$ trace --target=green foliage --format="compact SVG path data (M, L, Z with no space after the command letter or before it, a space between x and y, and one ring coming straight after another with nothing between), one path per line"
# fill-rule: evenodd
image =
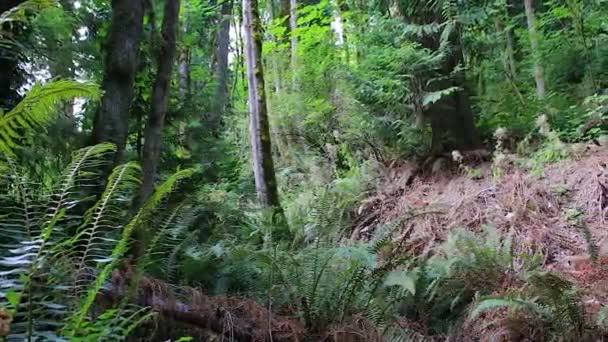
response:
M30 12L38 12L44 9L52 7L57 5L55 0L28 0L23 2L17 6L5 12L0 14L0 27L4 27L6 24L18 22L22 22L27 20L27 14ZM0 38L2 38L2 32L0 29Z
M52 246L60 242L69 227L71 210L78 201L78 193L81 186L94 185L101 170L115 150L111 144L105 144L82 149L75 154L72 162L66 169L52 192L47 194L29 185L26 179L20 179L19 173L9 173L3 185L8 188L2 200L16 210L7 212L2 228L9 249L4 251L1 264L7 277L2 279L2 287L16 294L11 297L19 299L10 301L10 305L3 305L11 310L16 321L13 325L13 333L29 338L46 334L51 326L43 323L46 316L65 315L68 308L65 304L54 303L47 298L52 290L57 291L60 284L54 283L53 279L61 275L62 268L52 269L46 261L53 258ZM48 277L51 282L47 284L45 279L41 284L39 279Z
M516 312L533 315L546 324L548 331L547 338L554 340L562 339L575 340L584 337L585 314L581 296L578 290L573 287L571 283L550 272L533 272L526 280L526 284L521 291L505 295L501 297L487 297L476 304L470 315L469 319L474 320L483 313L503 308Z
M323 242L318 238L312 245L299 251L294 255L286 253L277 254L272 264L277 266L279 281L274 284L278 291L286 293L290 304L297 306L299 313L308 328L314 331L321 331L333 323L342 324L346 318L355 313L364 310L367 298L366 294L371 284L372 271L376 268L376 257L369 249L356 246L348 247L332 247L330 243Z
M143 323L153 318L154 314L147 308L130 308L109 309L105 311L93 320L89 318L82 324L78 334L70 335L70 341L79 342L116 341L124 340L133 333L135 329Z
M565 214L566 218L571 225L575 228L579 229L582 233L587 244L587 251L590 257L593 262L597 262L599 257L599 248L590 229L586 223L586 219L584 214L581 210L574 208L570 208Z
M449 27L436 24L426 25L408 25L397 19L382 19L362 37L364 48L364 56L353 73L354 89L355 97L369 108L371 116L387 129L386 133L379 132L375 134L386 134L384 144L395 142L397 146L418 145L422 142L410 133L413 126L422 131L428 119L425 114L428 109L445 97L462 90L458 86L438 87L447 76L442 74L443 64L449 56L449 46L447 41L442 41L439 48L435 51L422 47L413 37L429 36L443 32L443 36L449 35ZM450 72L458 73L458 68ZM414 120L405 120L408 116ZM395 134L399 139L395 140Z
M56 104L62 101L69 100L79 97L91 99L96 99L100 97L101 93L97 85L66 80L58 80L42 85L36 85L30 90L22 101L17 106L7 113L1 113L0 120L0 151L4 154L10 157L15 155L14 150L19 147L19 139L23 137L23 130L30 130L38 128L48 124L54 120L56 116Z
M9 173L3 185L7 190L1 200L15 210L7 211L2 220L3 241L8 247L0 261L4 276L1 281L2 288L7 290L2 297L2 306L10 310L14 321L11 332L14 337L36 338L62 335L78 340L98 340L102 338L123 337L151 315L139 309L123 311L107 310L94 324L90 319L90 310L108 280L111 273L118 265L127 249L133 231L146 225L164 198L173 191L178 183L192 174L191 169L178 172L161 185L149 200L133 218L129 218L126 208L139 184L139 167L135 162L117 166L109 177L104 191L96 202L83 215L79 213L79 206L87 203L86 188L98 186L99 177L112 159L115 148L112 144L102 144L82 149L75 153L73 159L54 189L49 194L31 185L20 173ZM76 233L70 237L73 228Z
M433 137L431 112L441 125L450 120L448 113L463 113L472 101L477 126L487 146L497 145L492 173L499 178L515 159L540 176L546 165L572 157L568 143L594 139L598 144L606 133L608 57L605 1L546 1L535 9L541 50L533 51L521 4L513 7L501 0L492 2L350 0L299 2L297 28L291 30L283 0L264 3L262 17L274 19L266 25L263 58L275 162L286 222L276 222L273 212L255 207L255 189L251 174L246 91L247 81L240 30L232 30L227 83L230 104L218 110L220 11L224 4L198 0L184 0L180 20L180 41L165 125L157 179L166 179L143 207L133 208L133 196L138 192L140 167L142 135L151 106L159 16L147 10L141 47L131 52L139 57L131 114L124 162L107 175L116 148L106 144L79 149L66 169L68 154L85 145L94 125L95 106L80 106L82 98L97 100L101 95L97 85L56 79L101 80L111 14L110 2L30 0L0 16L0 59L16 56L24 78L10 83L11 90L20 91L36 83L20 104L0 116L0 150L3 156L0 205L0 289L0 304L14 320L11 339L123 340L152 315L151 309L129 306L129 298L108 309L98 303L111 286L112 275L135 249L134 286L144 274L166 283L168 288L195 287L210 295L250 297L269 307L272 313L297 317L313 335L363 320L384 341L424 341L456 335L468 320L484 320L488 313L507 313L529 320L552 336L574 340L582 336L584 324L581 295L575 287L553 274L540 272L542 255L515 254L517 241L490 228L479 234L455 229L442 246L422 255L404 255L402 243L394 237L405 221L403 217L379 228L369 242L347 240L357 215L364 214L359 204L387 178L378 172L407 161L424 160L442 135ZM592 258L597 259L597 245L582 217L569 213L571 224L583 232ZM548 92L543 99L537 98L533 70L537 55L542 63ZM482 178L482 168L464 165L459 168L470 179ZM231 27L242 25L238 2L234 2ZM63 115L58 115L57 104L74 99ZM605 309L598 316L598 326L606 327ZM508 152L519 141L519 159Z

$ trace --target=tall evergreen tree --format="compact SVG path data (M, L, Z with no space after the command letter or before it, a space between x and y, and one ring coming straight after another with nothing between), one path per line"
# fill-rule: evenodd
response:
M19 65L19 61L14 51L0 47L0 108L11 109L17 102L19 98L17 90L20 84L21 78L18 66ZM24 2L24 0L4 0L0 2L0 14L5 12ZM9 30L14 33L19 28L13 27L1 28L2 29Z
M160 157L162 138L162 133L167 112L170 95L170 84L176 53L177 37L179 22L180 0L166 0L162 28L162 41L158 56L158 65L152 98L152 109L149 115L144 137L143 160L143 180L141 194L141 200L144 201L151 195L154 189L154 182L157 172Z
M116 155L116 161L120 160L126 145L129 127L129 120L134 91L134 80L139 58L139 49L143 28L144 6L143 0L112 0L112 18L110 30L105 48L106 56L104 63L104 76L102 86L104 93L100 106L95 115L92 140L92 144L97 144L103 142L111 142L117 145L118 151Z
M224 0L221 6L219 25L218 30L216 35L217 39L217 44L215 54L215 66L214 75L216 82L215 98L213 104L213 111L212 115L213 121L211 124L215 134L219 134L220 125L223 116L229 103L229 64L230 40L230 25L233 6L233 0Z
M267 207L280 207L277 185L272 154L270 130L267 109L262 58L262 30L258 4L258 0L243 0L244 35L248 85L248 98L250 117L250 129L253 166L257 196L261 205Z
M454 8L442 8L426 1L411 3L400 0L394 15L401 18L407 23L429 28L438 25L442 30L428 30L422 29L422 32L431 31L431 33L422 34L418 36L419 43L425 48L435 52L442 47L441 45L447 43L450 47L445 49L446 53L440 72L443 76L432 84L430 91L436 91L456 87L460 90L443 97L428 108L424 114L430 122L432 130L432 150L436 153L457 149L471 149L477 147L479 140L474 118L469 91L465 76L463 49L460 28L457 19L452 18Z
M536 22L536 17L534 7L533 0L524 0L524 4L529 36L531 50L534 63L534 75L536 86L537 95L539 99L545 98L546 86L543 67L541 61L540 45L539 40L539 35Z

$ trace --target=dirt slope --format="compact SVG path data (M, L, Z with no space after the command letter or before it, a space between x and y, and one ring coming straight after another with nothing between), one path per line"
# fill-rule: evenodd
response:
M570 264L569 260L574 256L588 255L590 245L585 238L585 226L593 237L591 245L596 245L601 255L608 255L608 148L595 147L572 159L548 165L544 169L544 175L534 175L513 163L500 178L492 177L491 163L477 165L475 173L462 171L417 177L411 185L405 185L411 177L413 167L405 164L384 169L384 180L375 193L361 204L352 238L365 240L390 225L394 230L394 239L405 240L401 245L408 251L418 254L429 253L432 247L445 240L450 230L460 226L477 232L489 223L501 231L514 234L516 249L529 251L541 249L546 256L546 267L557 267L563 263Z

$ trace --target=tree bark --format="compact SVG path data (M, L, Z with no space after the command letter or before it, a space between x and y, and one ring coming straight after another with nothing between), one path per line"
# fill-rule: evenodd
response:
M461 70L443 81L437 82L436 85L445 89L454 86L462 88L453 94L446 96L433 105L429 110L427 114L431 117L432 139L432 149L434 153L439 153L452 150L469 150L478 147L479 143L479 137L475 125L469 90L467 84L464 70ZM442 75L450 75L454 69L460 66L463 62L463 57L459 43L459 39L454 39L451 54L443 68Z
M297 0L290 0L290 12L289 18L291 38L291 59L292 81L292 91L296 92L299 88L299 83L297 74L298 60L297 51L298 39L294 33L297 29L297 22L298 18L297 13L297 8L298 4Z
M229 104L229 67L228 60L230 44L230 24L233 5L233 0L225 0L222 4L220 15L220 23L217 35L216 62L215 77L217 87L215 91L215 97L213 105L212 121L211 126L215 135L219 135L222 124L222 119L227 107Z
M19 101L20 97L17 91L22 81L22 77L19 71L19 61L16 55L5 49L0 49L0 108L8 110L12 109ZM3 0L0 4L0 14L1 14L21 4L25 0ZM0 30L11 30L12 34L16 29L6 27L4 28L0 27Z
M440 80L436 81L428 91L436 91L456 87L462 89L443 97L424 111L423 115L430 123L432 131L432 154L439 154L453 150L470 150L479 146L479 137L474 118L469 91L464 70L454 71L464 63L463 47L458 24L454 26L449 34L449 52L438 71L440 75ZM411 16L403 17L404 21L421 25L433 23L441 23L446 21L442 14L433 9L426 8L415 17ZM422 46L436 52L441 46L441 32L425 36L419 39ZM399 9L398 13L408 13L406 11Z
M262 59L262 31L257 0L243 0L244 34L248 84L248 97L250 116L250 129L253 165L255 183L258 200L262 206L280 208L279 198L272 154L270 131L267 109Z
M130 111L134 92L133 85L139 57L139 49L143 28L144 5L142 0L112 0L112 21L106 48L106 56L104 68L104 78L102 84L104 95L94 120L92 143L111 142L116 144L118 150L115 159L117 163L121 158L127 141Z
M284 40L286 40L281 43L289 43L289 39L291 31L291 18L290 20L291 12L291 0L280 0L278 17L282 19L284 18L283 26L285 29Z
M546 92L546 86L543 67L541 61L542 57L540 51L539 37L536 25L536 19L534 11L533 0L524 0L524 4L527 23L532 56L534 61L534 75L536 86L537 95L539 99L544 99Z
M191 54L189 46L184 46L181 50L179 54L178 60L179 65L178 69L179 79L179 95L182 106L186 106L184 104L188 99L190 92L191 83L190 72L190 64ZM184 4L185 18L181 30L182 30L182 34L186 35L188 33L190 25L189 24L189 2L186 1Z
M500 39L504 44L504 49L502 61L503 63L503 68L507 79L512 80L516 79L516 68L514 56L514 45L513 40L512 33L510 28L505 28L503 24L502 20L498 14L495 19L495 23L496 33L502 38Z
M179 21L180 0L167 0L165 4L164 15L162 27L162 43L158 57L158 66L152 99L152 107L144 135L143 162L143 179L140 199L143 203L152 193L154 189L154 182L156 175L160 157L162 138L162 132L167 111L170 94L170 84L173 67L175 61L177 36Z

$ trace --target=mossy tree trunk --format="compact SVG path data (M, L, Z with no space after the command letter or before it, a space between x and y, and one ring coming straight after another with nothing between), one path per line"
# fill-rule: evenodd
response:
M212 121L210 125L214 134L219 136L223 120L223 117L229 105L229 83L230 79L229 66L230 28L231 17L233 6L233 0L226 0L221 4L219 28L217 34L217 44L215 54L215 68L214 73L217 86L215 92L215 97L213 105Z
M430 124L432 131L432 154L438 154L453 150L469 150L479 147L479 136L476 126L470 98L470 92L464 69L464 56L460 28L456 19L446 17L440 9L434 8L426 4L417 4L406 3L402 0L396 9L397 16L409 24L423 25L436 24L442 24L445 30L449 29L447 41L449 47L446 51L446 56L438 71L439 75L428 91L438 91L454 87L461 89L444 96L438 101L426 108L423 115ZM419 38L419 42L423 47L433 51L439 50L442 46L442 37L446 33L441 31L425 35Z
M0 108L7 110L12 109L18 102L20 98L17 90L23 81L18 68L19 62L16 52L12 51L8 49L0 48ZM0 14L1 14L21 4L24 0L2 0L0 3ZM20 30L14 26L12 27L5 27L0 29L9 30L13 33Z
M243 0L244 33L246 64L248 84L248 98L250 117L250 129L253 165L255 184L258 201L262 206L280 209L280 205L272 153L270 130L267 108L262 58L262 30L257 0Z
M104 93L100 106L95 114L92 140L92 144L97 144L103 142L111 142L117 145L118 151L116 155L116 161L120 160L126 144L128 133L130 112L134 93L133 85L139 58L139 49L143 28L144 6L143 0L112 0L112 19L106 47L106 57L104 63L104 75L102 86Z
M152 96L152 107L144 135L143 160L143 180L141 194L141 200L144 201L151 195L154 189L154 183L160 158L162 139L162 133L167 112L170 95L171 78L176 54L177 37L179 22L180 0L166 0L162 28L162 42L158 56L158 68Z
M533 0L524 0L525 13L526 15L530 44L531 54L534 61L534 76L536 85L537 97L540 99L544 99L546 92L546 86L543 67L541 61L542 58L540 50L539 34L536 25L536 18L534 10Z

